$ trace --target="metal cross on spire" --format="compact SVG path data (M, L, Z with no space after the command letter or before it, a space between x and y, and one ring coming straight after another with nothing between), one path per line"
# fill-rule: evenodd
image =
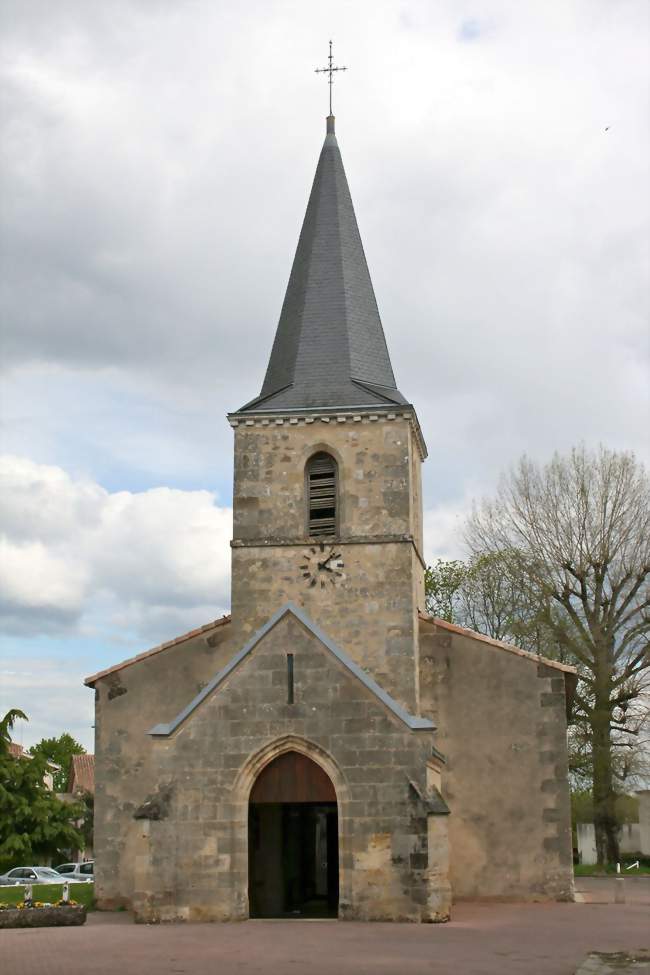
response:
M329 49L328 66L320 69L315 69L315 73L327 73L329 76L328 82L329 86L329 115L333 116L332 105L332 94L333 76L334 72L347 70L347 67L333 67L332 41L330 39L329 44Z

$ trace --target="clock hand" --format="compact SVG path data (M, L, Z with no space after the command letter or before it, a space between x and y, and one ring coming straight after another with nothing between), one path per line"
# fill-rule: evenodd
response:
M331 553L328 557L323 563L319 563L319 568L326 566L332 559L336 559L340 558L340 553Z
M340 553L336 553L332 552L324 561L317 563L317 568L320 572L323 570L333 572L334 570L328 565L332 559L337 559L341 558Z

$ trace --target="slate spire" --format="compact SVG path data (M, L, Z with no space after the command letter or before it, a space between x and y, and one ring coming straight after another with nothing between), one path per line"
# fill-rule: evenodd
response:
M242 407L240 412L252 411L383 406L407 403L397 389L338 144L335 135L334 116L327 117L326 135L319 159L264 382L259 397Z

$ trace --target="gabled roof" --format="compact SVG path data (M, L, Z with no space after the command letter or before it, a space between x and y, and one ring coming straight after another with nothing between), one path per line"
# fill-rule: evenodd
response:
M95 766L93 754L72 755L68 787L68 791L72 793L81 792L87 792L94 795L94 768Z
M254 412L317 408L372 407L408 403L397 389L339 148L334 130L334 117L327 119L327 132L318 163L271 354L260 396L241 408L239 412Z
M467 637L530 660L556 669L571 675L578 675L575 667L526 651L514 645L494 639L478 632L452 624L442 619L419 612L420 620L461 636Z
M223 617L159 645L91 676L84 680L84 685L92 687L97 680L118 672L125 668L142 661L159 653L214 630L231 622L231 618L228 614Z
M246 644L230 661L189 703L171 722L158 724L149 731L149 735L160 738L169 737L198 707L209 696L228 678L269 631L287 614L291 614L320 641L323 646L390 711L412 731L424 730L435 731L434 723L427 719L411 715L385 691L317 626L304 612L291 602L287 602L262 626Z

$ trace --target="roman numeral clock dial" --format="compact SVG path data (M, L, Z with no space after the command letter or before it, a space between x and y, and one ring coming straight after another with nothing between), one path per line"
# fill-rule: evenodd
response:
M325 589L329 586L335 586L346 578L343 571L344 565L341 556L341 552L335 547L328 547L322 542L317 546L313 546L303 554L299 568L307 587Z

